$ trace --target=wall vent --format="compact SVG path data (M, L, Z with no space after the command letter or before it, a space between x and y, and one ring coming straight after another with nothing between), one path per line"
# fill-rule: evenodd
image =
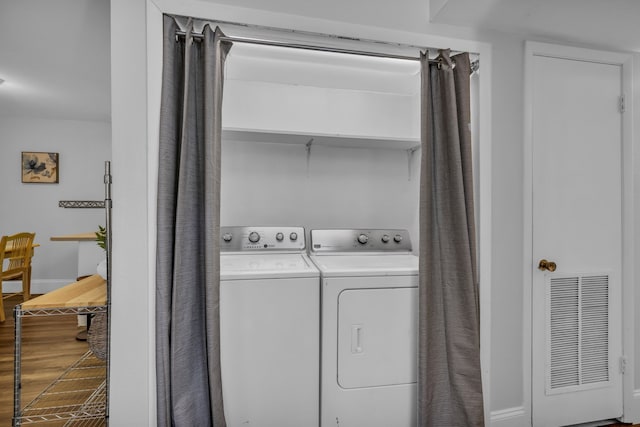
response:
M581 275L557 277L550 275L547 279L547 323L548 327L547 382L547 393L569 391L602 383L606 384L609 380L609 275Z

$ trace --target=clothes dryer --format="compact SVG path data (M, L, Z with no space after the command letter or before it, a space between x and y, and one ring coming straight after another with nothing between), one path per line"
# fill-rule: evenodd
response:
M285 427L318 426L319 418L319 273L306 254L304 229L300 227L221 227L221 279L220 302L222 386L226 420L229 427Z
M311 258L321 272L321 426L414 427L416 423L416 382L418 274L418 257L412 254L409 233L405 230L311 230Z

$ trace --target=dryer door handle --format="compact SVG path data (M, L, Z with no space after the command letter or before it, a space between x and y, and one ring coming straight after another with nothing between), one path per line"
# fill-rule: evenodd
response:
M352 325L351 330L351 352L354 354L358 354L363 353L362 341L363 335L363 325L357 324L359 325Z

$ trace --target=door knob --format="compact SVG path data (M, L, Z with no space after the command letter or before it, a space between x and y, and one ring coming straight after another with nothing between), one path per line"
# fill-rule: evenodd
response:
M547 259L543 259L539 261L538 269L542 271L548 270L547 271L553 272L556 270L557 266L555 262L546 260Z

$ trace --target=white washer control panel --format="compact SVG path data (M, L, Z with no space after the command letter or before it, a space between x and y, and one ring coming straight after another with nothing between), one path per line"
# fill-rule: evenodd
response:
M259 251L303 251L305 248L305 233L303 227L285 227L263 226L222 226L220 229L220 252Z
M311 249L311 253L358 252L410 252L412 248L408 231L401 229L321 229L310 231Z

